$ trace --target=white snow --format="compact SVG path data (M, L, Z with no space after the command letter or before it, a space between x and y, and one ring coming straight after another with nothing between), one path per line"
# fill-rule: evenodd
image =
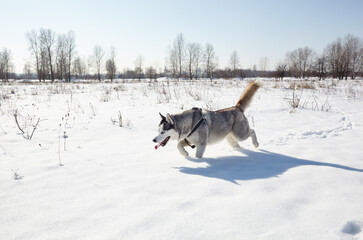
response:
M159 79L157 83L125 81L115 83L90 84L82 83L26 84L16 83L0 85L0 239L269 239L363 239L363 145L363 80L346 80L309 81L316 89L295 90L303 106L292 112L288 102L292 99L291 79L281 82L263 79L264 87L258 91L246 114L261 146L256 150L249 139L241 144L244 149L234 150L225 141L208 147L203 159L183 158L172 141L156 151L152 140L157 134L160 113L177 113L196 106L215 110L234 105L249 80L181 81ZM26 139L39 117L40 121L32 140ZM13 115L16 109L24 135L17 127ZM118 113L122 115L123 127L118 126ZM194 150L188 148L190 155L194 157Z

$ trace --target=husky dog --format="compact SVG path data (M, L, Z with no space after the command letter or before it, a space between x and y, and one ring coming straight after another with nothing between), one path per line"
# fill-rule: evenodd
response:
M181 113L172 115L168 114L164 116L160 113L161 121L159 125L159 135L154 138L152 142L159 143L155 148L156 149L160 146L165 146L170 139L178 141L177 147L181 155L186 157L190 154L183 148L187 146L196 147L196 158L202 158L206 148L206 145L218 142L226 138L229 144L235 148L239 147L238 141L246 140L249 137L251 137L253 145L257 148L259 144L256 137L255 131L249 127L248 121L244 114L245 109L247 108L256 92L261 85L261 82L257 80L250 83L243 92L236 105L232 107L215 111L210 111L197 108L192 108Z

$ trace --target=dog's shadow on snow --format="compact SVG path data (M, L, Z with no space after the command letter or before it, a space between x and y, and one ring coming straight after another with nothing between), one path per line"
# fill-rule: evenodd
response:
M302 166L315 166L330 167L350 171L359 172L363 173L363 169L359 169L337 164L320 162L316 161L300 159L289 156L271 152L264 150L252 151L240 148L236 150L242 152L246 156L231 156L215 158L203 158L201 159L187 158L188 160L196 162L204 162L208 164L208 166L195 168L187 167L178 167L179 171L186 174L198 175L225 180L237 184L237 180L250 180L276 177L282 174L292 168Z

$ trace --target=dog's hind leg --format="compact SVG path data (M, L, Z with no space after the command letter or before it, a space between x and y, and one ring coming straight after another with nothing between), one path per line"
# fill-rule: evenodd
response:
M227 141L231 147L235 148L239 148L240 146L237 141L233 136L232 134L229 134L226 139L227 139Z
M254 130L252 129L251 128L249 134L252 139L252 142L255 147L258 148L259 144L257 140L257 138Z
M254 130L250 128L249 127L247 122L247 125L241 125L241 127L236 129L234 129L233 136L232 136L235 140L239 141L243 141L250 137L251 137L253 145L257 148L258 148L259 144L257 140L257 138ZM227 136L227 140L230 141L228 138Z
M206 143L202 143L204 144L196 145L196 152L195 156L198 158L202 158L206 148Z
M186 151L184 147L187 146L187 143L183 140L181 141L177 144L177 148L182 156L187 157L189 155L187 151Z

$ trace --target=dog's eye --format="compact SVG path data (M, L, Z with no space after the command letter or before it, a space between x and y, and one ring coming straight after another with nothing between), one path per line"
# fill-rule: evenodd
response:
M164 134L165 132L166 131L161 131L161 134Z
M174 126L172 124L168 123L164 123L163 128L164 129L167 131L168 130L172 129Z

